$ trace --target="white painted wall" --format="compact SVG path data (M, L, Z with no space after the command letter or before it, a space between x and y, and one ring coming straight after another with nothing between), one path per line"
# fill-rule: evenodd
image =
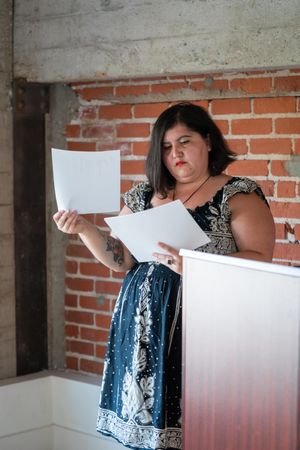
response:
M15 0L14 5L14 62L15 76L44 82L107 78L147 76L151 75L234 70L253 68L290 67L299 66L300 56L300 0L153 0L55 0L50 2L46 0Z
M13 379L0 382L0 450L81 450L86 448L90 450L121 450L125 448L113 440L102 436L96 432L96 425L97 409L100 386L100 381L98 377L56 372L47 372Z

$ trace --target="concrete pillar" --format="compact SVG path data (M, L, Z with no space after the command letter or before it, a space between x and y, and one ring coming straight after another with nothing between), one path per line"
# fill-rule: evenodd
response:
M12 129L11 93L12 71L12 0L0 0L0 116L0 312L0 379L15 376L16 372L16 360L15 311L14 262L14 229L13 206L13 152Z
M66 124L70 122L71 118L77 114L78 102L73 91L68 86L60 84L53 84L50 88L50 112L46 119L46 210L47 232L47 282L48 304L48 363L50 369L64 369L65 359L64 307L65 287L65 250L68 236L58 231L52 218L57 209L54 191L51 155L51 147L66 149L65 128Z

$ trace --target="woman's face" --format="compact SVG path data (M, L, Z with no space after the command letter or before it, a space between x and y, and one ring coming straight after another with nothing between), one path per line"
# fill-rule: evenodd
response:
M163 140L162 149L162 158L166 167L174 178L179 182L192 182L201 179L205 176L209 175L208 162L208 141L202 137L199 133L193 131L183 124L177 124L166 132Z

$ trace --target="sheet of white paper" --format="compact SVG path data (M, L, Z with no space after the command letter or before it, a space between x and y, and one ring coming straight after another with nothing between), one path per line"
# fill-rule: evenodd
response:
M58 210L77 210L79 214L118 212L120 209L120 150L98 152L72 151L62 150L52 148L52 157L54 184L56 198Z
M180 199L164 205L132 214L121 216L105 218L106 223L110 226L113 235L117 236L125 245L139 262L153 261L152 252L166 253L156 243L163 242L173 247L178 250L183 249L193 250L209 242L210 240L183 205Z

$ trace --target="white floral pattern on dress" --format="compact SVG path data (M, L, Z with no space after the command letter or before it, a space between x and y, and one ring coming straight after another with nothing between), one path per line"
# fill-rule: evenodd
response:
M146 278L140 287L140 295L139 306L136 308L134 346L131 371L126 367L126 374L123 381L122 402L123 402L122 411L122 416L130 422L137 422L141 424L146 424L151 423L152 419L151 411L154 401L154 385L155 377L151 375L141 377L139 374L144 371L147 365L147 357L146 348L142 345L148 343L152 322L152 316L149 303L151 286L150 279L154 266L150 265Z
M167 448L181 449L181 445L182 437L180 428L173 428L169 427L165 429L158 429L154 427L142 426L137 427L134 423L127 423L124 427L124 422L113 411L109 411L102 408L98 414L98 423L102 430L106 430L104 434L112 434L118 436L118 440L126 446L132 446L138 448L156 449L159 450Z

